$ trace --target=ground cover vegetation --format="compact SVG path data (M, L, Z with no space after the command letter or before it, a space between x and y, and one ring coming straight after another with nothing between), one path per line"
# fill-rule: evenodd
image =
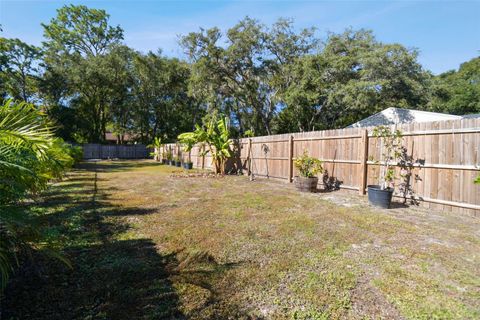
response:
M342 191L331 193L301 193L282 183L263 179L252 182L243 177L214 175L177 177L184 171L149 161L108 161L83 164L41 196L30 210L46 218L41 221L45 232L72 264L73 269L56 260L34 257L35 264L22 264L6 289L7 294L2 303L2 319L326 319L479 319L480 240L478 218L424 210L417 208L376 209L369 207L365 198Z
M59 9L56 17L42 25L45 40L39 48L17 39L0 38L0 96L39 104L58 128L58 135L68 141L81 142L103 142L106 131L114 132L122 143L126 133L133 134L138 141L148 144L157 136L168 142L174 141L180 133L191 131L205 114L215 111L228 117L232 137L339 128L343 127L388 107L399 107L462 114L480 112L480 58L475 58L461 65L458 71L450 71L435 77L417 62L418 51L396 43L383 43L377 40L372 31L348 29L344 32L319 35L314 28L296 29L292 20L282 19L269 26L247 17L227 30L217 28L203 29L182 36L179 43L185 54L185 60L165 57L161 51L142 53L124 45L122 27L111 25L106 11L70 4Z

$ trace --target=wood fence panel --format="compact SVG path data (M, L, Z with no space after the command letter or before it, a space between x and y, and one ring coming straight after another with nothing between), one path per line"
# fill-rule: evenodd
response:
M83 152L83 159L143 159L148 157L148 151L145 145L138 144L136 145L113 145L91 144L82 144Z
M438 122L405 124L391 127L393 129L400 129L403 133L403 144L415 162L412 172L411 184L417 199L426 207L458 213L480 213L480 185L474 185L473 181L480 171L480 118ZM251 161L251 170L255 176L277 178L288 181L290 177L296 175L296 168L291 168L293 160L302 155L305 149L312 156L322 160L329 176L341 182L341 188L361 190L362 185L378 184L382 168L376 161L380 161L383 146L381 140L371 136L373 127L368 128L354 128L286 134L240 139L236 146L235 156L230 161L236 169L248 175L249 161ZM195 147L192 151L192 161L197 168L201 168L203 160L205 169L214 169L210 153L202 159L200 147ZM396 185L400 183L400 168L396 167ZM366 129L369 133L367 138L361 138ZM177 144L168 145L176 150Z

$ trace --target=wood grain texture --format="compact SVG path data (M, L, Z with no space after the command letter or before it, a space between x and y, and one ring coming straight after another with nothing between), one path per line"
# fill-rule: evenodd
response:
M380 140L372 136L373 127L292 133L241 139L236 142L238 150L229 162L230 169L247 174L249 167L255 177L276 178L289 181L297 174L292 161L305 152L312 156L324 161L323 165L329 177L339 182L341 188L357 190L361 191L364 185L377 184L382 168L376 161L380 160L382 145ZM396 126L404 133L403 143L415 162L411 183L417 200L424 206L437 210L451 211L457 213L480 214L480 185L474 185L473 180L480 171L480 118L437 122L404 124ZM194 148L192 152L192 160L194 167L201 168L202 160L199 150ZM204 158L205 169L212 169L211 156L207 154ZM398 168L396 185L401 182ZM169 144L177 152L177 145Z

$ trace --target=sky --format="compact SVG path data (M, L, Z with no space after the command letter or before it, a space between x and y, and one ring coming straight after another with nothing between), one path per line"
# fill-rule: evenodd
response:
M23 1L19 0L0 0L0 21L3 31L0 35L9 38L18 38L27 43L39 45L43 39L43 29L40 23L48 23L56 14L56 9L66 4L83 4L93 8L105 9L110 15L110 24L119 25L124 29L125 44L140 51L156 51L160 47L165 55L183 58L183 53L178 43L179 37L203 28L216 26L224 31L246 16L258 19L263 23L269 25L281 17L294 19L296 28L316 27L318 36L324 40L328 32L341 32L350 27L354 29L366 28L373 31L378 40L387 43L399 43L409 48L416 48L420 52L419 61L427 69L436 74L458 68L460 64L480 55L480 0L474 1L343 1L245 0L241 1L199 0L195 1L129 0L81 1L39 0Z

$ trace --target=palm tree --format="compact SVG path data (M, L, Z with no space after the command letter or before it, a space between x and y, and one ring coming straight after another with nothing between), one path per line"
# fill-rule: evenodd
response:
M16 102L9 100L0 106L0 236L1 240L0 245L0 287L4 288L10 274L18 262L18 252L26 248L37 248L35 241L39 236L38 230L32 225L27 212L20 213L16 210L10 210L9 207L26 196L30 193L36 193L45 188L49 179L55 177L59 177L68 166L74 163L63 140L53 137L52 127L48 122L46 116L32 105L24 102Z

